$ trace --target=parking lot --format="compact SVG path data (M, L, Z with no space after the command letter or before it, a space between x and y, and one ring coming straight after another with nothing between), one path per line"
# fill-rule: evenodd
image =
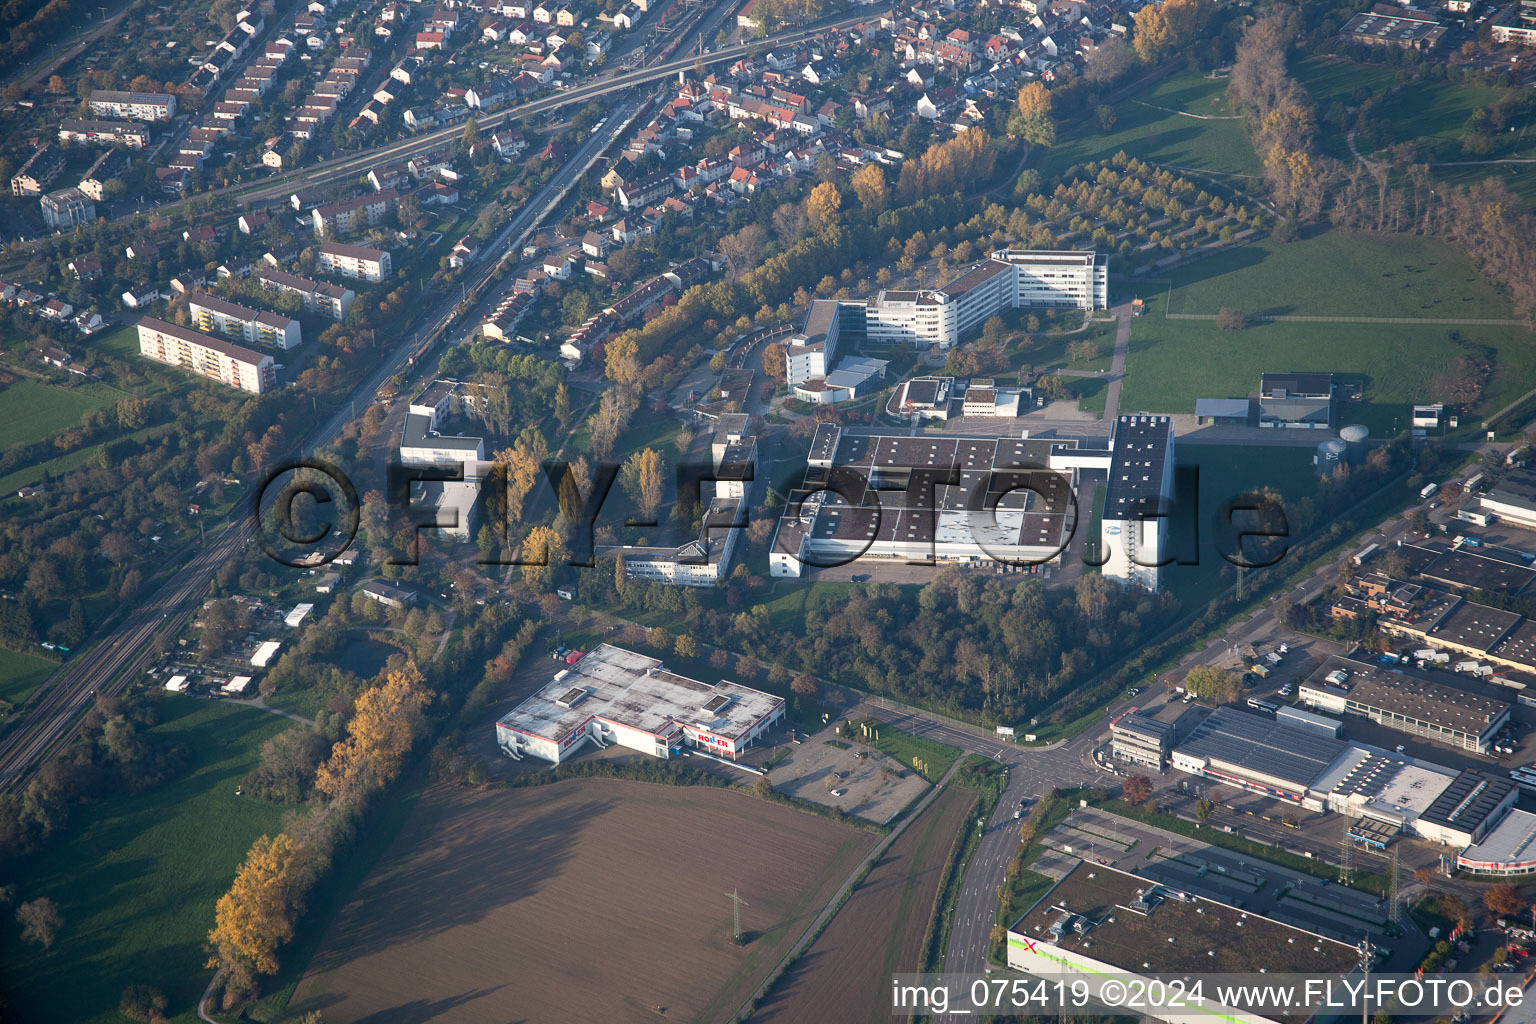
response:
M847 813L877 823L889 821L928 788L928 783L915 773L902 767L869 745L837 739L836 726L832 725L798 743L785 746L790 755L773 766L768 777L778 791L811 802L840 809Z

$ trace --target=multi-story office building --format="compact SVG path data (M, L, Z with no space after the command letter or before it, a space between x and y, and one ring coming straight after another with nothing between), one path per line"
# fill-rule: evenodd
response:
M177 113L177 100L174 94L141 93L103 90L92 90L88 101L91 112L97 116L147 122L169 120Z
M199 330L214 332L252 344L273 347L284 350L295 348L302 343L302 332L299 322L281 313L255 310L208 293L194 292L189 297L188 311Z
M836 300L818 299L812 302L802 330L794 335L785 349L788 385L792 388L810 379L826 376L835 365L840 332L841 308L843 304Z
M1105 559L1101 572L1107 578L1155 592L1160 589L1160 564L1167 558L1174 455L1174 434L1171 416L1120 415L1112 435L1107 487L1100 531L1100 556Z
M253 394L261 394L276 387L275 366L272 357L232 343L220 338L151 317L144 317L137 324L141 355Z
M316 265L320 271L350 278L378 282L389 276L391 272L390 252L374 248L326 241L317 250Z
M1107 308L1107 261L1093 252L1058 252L1001 250L939 289L881 291L867 306L867 335L871 341L892 344L936 345L947 349L981 325L986 319L1008 309L1024 307L1098 309Z

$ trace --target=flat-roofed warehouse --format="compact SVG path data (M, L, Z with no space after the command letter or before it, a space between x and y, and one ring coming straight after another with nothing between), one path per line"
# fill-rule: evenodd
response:
M1536 569L1511 558L1502 558L1492 554L1485 554L1462 546L1444 552L1418 571L1427 579L1461 589L1517 594L1525 591L1536 577Z
M1536 529L1536 469L1516 468L1506 472L1500 480L1479 498L1481 507L1502 519L1527 529Z
M1296 802L1315 810L1322 810L1322 800L1310 793L1317 782L1350 746L1344 741L1281 721L1224 707L1213 710L1172 753L1172 766L1177 770L1213 778L1240 788Z
M1298 687L1298 699L1305 705L1335 713L1360 715L1400 732L1417 735L1457 748L1486 752L1494 736L1509 719L1511 702L1461 690L1400 671L1386 671L1376 666L1333 655Z
M1450 786L1446 787L1420 816L1416 831L1426 838L1460 846L1480 841L1501 821L1513 806L1518 796L1519 787L1509 778L1489 775L1473 770L1460 772Z
M680 754L685 746L733 759L784 716L784 699L726 680L712 685L667 671L660 660L604 643L559 672L545 686L497 722L497 744L513 758L529 755L558 764L590 742L600 747L617 744L665 759Z
M1177 977L1191 973L1294 973L1322 977L1352 973L1360 957L1354 946L1220 902L1201 897L1109 867L1080 862L1007 931L1008 968L1039 976L1068 972L1091 979L1095 976ZM1267 1020L1244 1006L1230 1007L1241 1012L1228 1017L1207 1003L1198 1016L1249 1022ZM1156 1019L1193 1020L1188 1009L1150 1013Z

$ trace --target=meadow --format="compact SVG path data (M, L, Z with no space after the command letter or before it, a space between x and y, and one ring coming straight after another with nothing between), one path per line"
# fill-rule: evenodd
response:
M0 449L14 445L38 441L79 423L83 414L92 409L112 404L118 397L100 386L84 385L67 389L28 379L21 379L0 390Z
M5 917L8 968L4 974L4 998L18 1019L115 1024L123 1019L116 1010L123 988L136 983L157 986L169 997L172 1022L196 1022L195 1003L209 979L203 943L213 920L215 900L227 889L250 844L260 835L278 831L283 809L235 793L240 778L255 765L262 742L293 723L256 710L167 694L158 701L162 721L152 730L155 738L186 745L190 754L188 767L171 782L142 795L116 797L72 810L70 822L42 854L20 863L7 880L17 885L19 901L47 895L57 901L64 923L51 950L21 942L11 914Z
M1135 322L1121 399L1121 409L1192 414L1197 399L1242 397L1257 391L1263 371L1326 371L1352 378L1363 387L1363 402L1346 404L1339 415L1344 422L1362 422L1378 437L1406 427L1410 405L1431 399L1433 379L1445 369L1460 347L1456 339L1497 352L1493 371L1477 411L1491 413L1528 391L1536 380L1536 352L1530 333L1520 328L1428 325L1264 323L1236 332L1222 331L1211 321L1179 321L1150 316Z
M1108 159L1120 151L1156 164L1222 174L1257 175L1262 169L1250 142L1245 121L1231 118L1226 99L1227 80L1193 72L1174 76L1116 106L1116 121L1111 131L1105 133L1092 117L1059 125L1056 145L1042 151L1033 162L1046 182L1075 164Z
M1464 255L1442 242L1410 236L1384 236L1333 230L1320 232L1289 244L1266 238L1184 266L1170 273L1168 312L1176 314L1214 314L1224 307L1240 308L1245 314L1450 319L1508 319L1514 317L1509 300L1484 278Z
M0 703L0 709L7 705L20 705L39 687L58 666L52 662L23 653L0 648ZM10 712L0 713L0 719Z

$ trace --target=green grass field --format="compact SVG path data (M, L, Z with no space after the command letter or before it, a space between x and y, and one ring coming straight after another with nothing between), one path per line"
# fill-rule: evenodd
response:
M84 385L73 389L66 389L22 378L0 391L0 448L40 440L78 423L85 412L111 403L112 399L105 390Z
M1175 321L1153 315L1137 320L1133 328L1120 409L1192 414L1197 398L1241 397L1256 391L1264 371L1313 370L1356 376L1364 386L1364 402L1347 405L1340 414L1343 421L1364 423L1379 437L1405 427L1409 405L1430 398L1430 384L1455 355L1454 331L1464 340L1496 350L1498 356L1479 411L1490 413L1529 390L1536 381L1536 350L1531 333L1520 328L1288 323L1259 324L1238 332L1224 332L1209 321Z
M202 944L213 922L214 902L227 888L254 838L280 829L281 808L234 795L237 782L255 763L263 741L293 723L259 711L169 695L161 703L162 720L154 733L185 744L192 754L188 769L165 786L139 796L121 796L74 810L67 830L52 841L46 853L21 864L6 881L16 883L20 901L47 895L58 902L63 922L52 950L22 944L10 914L5 917L8 968L4 974L5 997L19 1020L117 1023L119 994L131 983L157 986L169 996L173 1021L196 1022L195 1004L209 978Z
M869 725L873 738L873 745L904 768L911 768L930 782L939 781L962 752L958 748L908 733L886 723L871 721ZM926 770L915 765L914 758L924 763ZM860 738L857 721L855 727L855 738Z
M1227 119L1226 78L1212 79L1196 72L1171 77L1150 90L1116 105L1117 120L1113 130L1105 134L1091 116L1058 126L1058 142L1031 161L1047 182L1074 164L1111 158L1119 150L1150 162L1205 171L1235 174L1259 174L1262 167L1253 150L1244 120Z
M1462 160L1460 145L1468 118L1477 107L1493 105L1506 93L1504 89L1444 81L1416 81L1395 90L1398 75L1388 68L1351 62L1340 58L1317 56L1292 63L1292 72L1315 99L1321 116L1335 103L1351 108L1358 104L1357 90L1368 90L1371 97L1385 97L1375 115L1384 125L1380 149L1402 142L1416 142L1426 157L1438 160ZM1319 133L1319 140L1326 153L1341 158L1349 156L1345 132L1328 129ZM1378 147L1360 146L1362 153Z
M1164 296L1151 296L1148 314L1134 321L1120 408L1191 414L1197 398L1241 397L1255 391L1264 371L1317 370L1357 376L1366 400L1343 410L1343 419L1364 423L1381 436L1406 423L1407 405L1430 399L1432 382L1459 352L1454 336L1497 353L1478 413L1489 414L1528 391L1536 379L1536 334L1519 327L1453 326L1439 324L1259 323L1237 332L1221 331L1213 321L1172 320L1163 316ZM1512 317L1509 303L1454 249L1425 240L1327 232L1286 246L1266 240L1177 270L1165 301L1174 313L1212 314L1226 305L1263 315L1403 317L1410 319L1503 319ZM1095 397L1087 394L1083 406L1089 408Z
M1513 319L1510 300L1491 285L1464 256L1446 244L1423 238L1328 231L1286 245L1269 238L1178 268L1172 273L1168 312L1179 314L1215 314L1223 307L1235 307L1248 314L1453 319Z
M19 705L35 691L58 666L52 662L15 651L0 649L0 700L11 705ZM5 717L5 713L0 713L0 721Z
M1114 322L1099 322L1078 333L1055 335L1036 335L1036 346L1025 352L1014 345L1010 345L1011 362L1041 367L1062 368L1084 371L1107 370L1110 366L1116 328ZM1095 358L1073 362L1066 351L1074 343L1087 340L1096 346Z

